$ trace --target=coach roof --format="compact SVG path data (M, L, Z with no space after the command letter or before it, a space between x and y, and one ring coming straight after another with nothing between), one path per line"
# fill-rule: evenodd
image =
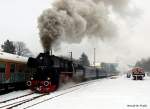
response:
M27 57L20 56L13 54L2 52L0 52L0 60L6 61L10 61L17 62L26 63L28 59Z

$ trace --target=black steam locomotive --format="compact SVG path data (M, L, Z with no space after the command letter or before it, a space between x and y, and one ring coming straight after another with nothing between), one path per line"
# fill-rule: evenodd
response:
M79 82L91 79L94 79L107 77L113 75L109 73L106 72L108 71L103 68L99 68L83 66L76 61L72 61L72 59L67 59L60 57L55 56L53 55L49 55L49 53L41 53L35 58L30 58L28 59L27 66L31 69L32 73L32 76L31 76L29 81L27 81L27 85L28 85L30 89L36 92L43 93L48 93L57 90L58 86L59 88L60 83L65 83L69 81L72 81Z
M41 53L36 57L38 58L29 58L27 64L27 66L31 68L33 73L33 74L28 82L27 80L27 84L30 88L31 89L35 91L43 93L46 92L46 93L49 92L54 91L58 88L60 80L63 81L65 81L67 78L68 80L72 77L73 73L73 67L72 62L71 60L67 60L53 55L49 55L49 53Z

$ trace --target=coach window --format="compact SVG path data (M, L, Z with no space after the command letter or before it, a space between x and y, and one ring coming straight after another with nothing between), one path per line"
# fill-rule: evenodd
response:
M65 67L67 70L68 66L68 63L66 61L65 63Z
M64 67L64 63L62 62L60 62L60 67L63 68Z
M10 72L13 73L15 72L15 64L11 64Z
M0 73L5 73L6 64L0 63Z

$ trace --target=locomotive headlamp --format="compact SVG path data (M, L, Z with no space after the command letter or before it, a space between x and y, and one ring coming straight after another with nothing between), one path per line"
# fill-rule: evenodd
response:
M27 83L27 86L31 86L32 85L31 81L27 81L26 85Z
M48 86L49 85L49 81L44 81L44 86Z
M33 77L29 78L32 80L33 80Z
M50 80L52 78L48 77L47 80Z

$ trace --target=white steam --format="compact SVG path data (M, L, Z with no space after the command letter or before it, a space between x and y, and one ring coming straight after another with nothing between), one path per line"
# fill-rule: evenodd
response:
M109 15L111 10L120 15L126 13L129 1L127 0L58 0L53 4L52 8L45 10L39 18L38 22L38 26L40 33L40 38L43 46L45 50L49 50L52 45L56 43L59 45L60 41L64 41L68 43L80 43L84 37L92 38L95 37L99 38L103 40L117 36L117 30L115 25L110 19Z

